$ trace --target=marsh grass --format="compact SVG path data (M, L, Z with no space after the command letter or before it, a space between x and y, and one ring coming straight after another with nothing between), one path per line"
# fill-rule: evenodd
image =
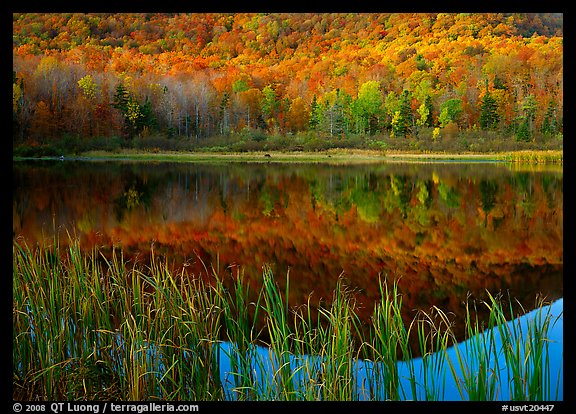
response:
M525 150L523 151L517 151L498 154L498 159L499 159L515 163L542 164L563 164L563 150Z
M505 388L514 400L547 400L559 397L551 394L555 384L561 386L561 378L553 378L548 369L548 330L555 321L543 311L526 326L511 321L512 308L506 311L499 297L489 296L489 300L466 308L467 341L456 342L451 317L438 308L420 312L411 322L402 317L402 298L395 281L380 280L380 301L375 305L367 332L357 314L354 293L340 279L331 299L316 311L309 302L296 308L289 305L289 276L282 290L268 267L262 268L262 286L254 296L242 273L222 277L214 268L199 276L171 271L166 261L152 255L147 265L125 260L121 250L115 247L107 256L97 249L84 253L73 239L65 247L55 240L51 246L31 248L22 241L13 242L13 398L19 400L358 400L443 400L446 381L453 377L462 400L497 400ZM422 364L417 366L408 340L416 334ZM487 306L491 312L487 322L478 321L475 306ZM481 334L491 328L504 339L499 347L493 337ZM265 320L264 328L257 328L257 318ZM450 347L456 356L447 358Z

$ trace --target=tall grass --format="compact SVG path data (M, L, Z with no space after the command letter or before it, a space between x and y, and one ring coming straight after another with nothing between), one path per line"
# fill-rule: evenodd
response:
M546 164L563 164L563 150L525 150L523 151L517 151L499 154L496 156L500 159L511 162L516 163Z
M456 363L449 367L456 378L458 368L462 374L457 384L459 393L463 399L487 401L499 399L504 391L513 400L554 400L558 398L558 387L555 394L552 393L552 383L561 384L560 371L557 378L552 378L549 368L548 340L546 335L550 328L556 321L548 308L543 311L545 301L540 297L537 303L535 316L523 323L518 320L508 321L506 315L514 316L513 301L509 300L509 311L504 310L501 299L488 293L489 301L479 304L489 308L489 318L484 328L478 319L473 319L473 314L467 307L466 320L469 341L455 345ZM495 334L490 336L480 335L485 329L494 330ZM507 384L507 390L501 387ZM497 335L501 340L497 342Z
M395 282L380 280L381 299L375 306L367 331L357 314L354 293L340 279L331 299L316 310L309 302L294 308L289 305L289 277L283 290L268 267L263 269L261 289L253 293L241 272L223 278L214 269L201 276L172 271L166 262L152 254L147 265L125 259L121 250L116 248L107 256L97 249L83 253L75 240L63 247L56 239L52 246L31 248L21 241L13 242L13 398L21 400L72 400L76 399L111 400L404 400L408 399L443 400L446 381L453 379L463 400L497 400L505 390L515 400L555 400L553 384L561 386L561 378L553 378L548 369L548 330L555 321L543 311L525 325L511 321L512 307L508 316L499 298L492 296L480 305L490 308L489 320L483 323L476 318L476 309L466 307L467 340L457 344L449 316L437 308L407 321L402 315L402 297ZM409 340L414 334L418 339L419 365ZM485 329L493 329L503 340L499 347L493 336L482 335ZM255 320L266 320L260 332Z
M368 385L371 398L390 400L401 400L406 391L402 389L398 361L403 360L410 360L412 356L409 342L410 332L413 325L406 327L401 313L402 305L402 298L397 289L396 282L390 288L385 280L380 283L381 300L376 304L373 312L370 339L364 344L369 349L368 358L374 362L371 373L368 377ZM409 384L414 395L416 386L414 373L412 370Z

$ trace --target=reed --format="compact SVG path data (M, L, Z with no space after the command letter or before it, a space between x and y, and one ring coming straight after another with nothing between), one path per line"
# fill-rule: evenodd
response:
M448 364L443 351L449 348L450 344L456 342L452 332L452 323L447 314L437 307L433 307L430 312L421 311L420 316L416 320L419 350L422 360L422 371L419 376L422 382L423 395L421 399L428 401L433 401L444 400L444 392L447 375L446 368ZM415 389L414 385L412 389L413 394Z
M551 394L552 378L547 364L549 342L545 334L555 322L549 310L545 312L536 312L533 319L528 320L525 325L506 322L505 313L500 300L489 294L489 307L495 319L495 325L505 344L502 350L504 356L506 372L509 379L509 393L514 400L546 400ZM537 298L537 309L544 304L544 298ZM512 306L509 307L509 315L514 315Z
M497 158L506 161L517 163L540 164L563 164L563 150L527 150L525 151L516 151L505 153L497 154Z
M401 315L402 303L402 298L398 291L396 280L390 288L387 281L380 281L381 300L375 306L372 318L371 331L369 341L365 342L365 347L370 351L367 356L374 363L367 381L371 398L387 400L401 400L409 390L402 389L399 367L399 360L411 360L412 354L409 343L410 332L413 327L412 323L407 328ZM410 387L412 394L416 396L415 372L410 364Z
M455 345L457 363L462 373L462 380L457 384L460 395L464 398L475 401L486 401L495 400L500 371L498 365L492 370L490 358L497 352L494 346L494 337L490 337L487 341L482 334L485 328L490 329L494 328L498 316L491 312L487 327L483 327L477 318L473 318L477 311L471 312L469 308L470 304L466 303L466 328L468 341L463 342L462 346ZM451 363L450 367L453 373L455 373L455 367ZM460 349L464 347L464 352Z
M554 400L553 390L561 387L561 377L554 378L548 368L548 330L556 321L546 312L538 312L527 324L516 323L511 307L507 313L499 297L489 296L489 301L466 305L467 340L457 344L449 316L437 307L408 321L402 316L402 299L396 281L380 280L381 299L375 306L367 331L357 314L354 292L339 279L331 299L315 311L309 302L293 309L289 303L289 276L282 290L268 267L263 268L261 289L254 293L239 271L228 284L215 268L200 276L173 272L166 261L152 254L147 265L125 259L121 249L114 248L107 257L98 248L84 253L73 239L63 246L56 239L51 246L32 248L22 241L13 242L13 398L17 400L300 400L443 400L447 381L454 381L463 400L497 400L505 390L515 400ZM476 318L476 305L489 307L490 317L484 324ZM413 334L418 338L419 364L408 341ZM493 336L481 335L488 328L502 337L504 346L498 346ZM261 332L255 326L260 317L267 321Z
M285 292L283 297L276 284L275 280L270 268L265 267L263 271L263 309L266 315L266 324L268 329L270 340L269 347L272 352L271 359L273 362L273 374L270 391L272 392L271 399L276 400L296 400L296 395L294 377L295 370L291 362L291 348L290 344L292 335L288 322L289 313L288 308L288 297L289 283L287 283Z
M239 400L255 400L259 397L258 386L259 382L253 368L253 363L257 358L255 343L260 335L256 330L255 322L259 315L261 294L256 303L249 303L250 291L250 286L243 283L243 274L238 270L234 279L233 289L229 290L225 288L221 279L214 273L216 281L216 292L222 304L225 331L231 349L224 353L230 360L232 392L228 395L226 399ZM253 306L254 314L251 318L249 310Z

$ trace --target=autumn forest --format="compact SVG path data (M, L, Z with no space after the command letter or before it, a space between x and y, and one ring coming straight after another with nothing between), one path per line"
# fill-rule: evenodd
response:
M13 14L13 141L15 154L30 155L130 147L162 150L227 149L242 151L269 149L315 150L332 147L435 149L463 151L487 151L524 148L562 148L563 116L563 22L561 14L459 14L445 13L387 14L240 13L230 14L80 14L76 13L50 14Z
M13 101L12 147L13 153L12 389L14 401L322 401L563 401L563 50L563 13L257 13L12 13ZM79 405L75 411L96 411L99 406Z

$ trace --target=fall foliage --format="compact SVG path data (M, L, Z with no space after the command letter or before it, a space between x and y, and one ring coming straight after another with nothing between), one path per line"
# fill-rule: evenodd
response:
M198 140L250 131L286 135L312 131L320 137L366 135L414 139L425 136L441 140L452 135L454 130L495 130L518 141L530 141L539 136L556 136L562 133L563 93L563 15L504 13L369 13L244 13L226 14L88 13L17 13L13 15L13 139L15 143L45 143L68 134L83 140L117 136L128 142L153 135Z

